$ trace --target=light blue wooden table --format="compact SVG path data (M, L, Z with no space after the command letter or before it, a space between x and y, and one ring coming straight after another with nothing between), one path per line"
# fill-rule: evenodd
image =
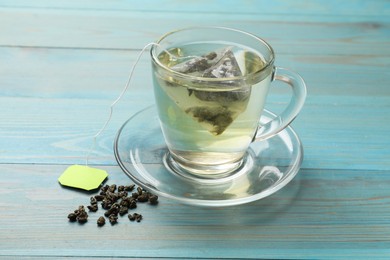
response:
M0 0L0 258L58 259L63 257L108 259L115 258L306 258L390 259L390 2L385 0L267 1L98 1ZM97 228L93 217L84 225L69 223L66 215L79 205L88 203L90 194L61 187L56 180L70 164L83 164L93 136L107 119L109 106L122 90L133 62L142 47L172 29L195 25L220 25L245 30L261 36L273 46L277 54L276 64L300 72L308 85L308 97L303 111L292 125L303 142L305 157L299 174L289 185L270 197L245 205L222 208L202 208L183 205L161 197L158 207L139 205L139 211L145 216L141 223L122 222ZM142 108L153 104L149 56L145 54L137 67L131 87L119 104L107 129L97 140L98 146L90 161L94 165L109 172L108 183L131 183L115 162L112 146L116 132L126 119ZM286 105L289 95L285 88L273 88L266 108L278 112Z

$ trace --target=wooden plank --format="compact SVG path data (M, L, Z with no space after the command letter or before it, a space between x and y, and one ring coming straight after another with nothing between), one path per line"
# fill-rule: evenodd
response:
M253 1L249 0L233 1L225 1L221 0L213 1L202 0L194 2L188 1L184 3L176 0L167 0L161 1L157 4L152 1L128 1L122 0L113 2L108 0L92 1L94 0L80 1L60 1L40 0L31 2L27 0L1 0L0 7L25 8L54 9L93 11L105 10L118 11L126 11L161 12L176 13L180 12L187 13L217 13L229 15L234 13L257 14L277 14L286 16L301 16L305 15L312 16L316 16L320 15L327 16L331 15L350 16L385 16L390 14L390 6L388 1L384 0L369 1L359 0L350 0L341 2L336 0L326 0L287 1L279 0L273 1L261 0Z
M171 14L155 12L148 14L141 12L126 13L105 11L97 12L86 12L74 10L53 10L0 8L0 35L0 46L18 46L76 48L134 49L140 49L146 44L156 40L165 33L178 28L197 25L215 25L231 27L247 31L262 37L271 43L278 53L311 55L320 53L324 55L328 54L347 55L359 53L359 55L388 55L389 35L389 16L382 17L360 18L355 21L338 20L333 17L328 19L321 16L315 16L311 19L306 21L292 15L293 19L286 20L286 16L277 15L269 17L250 14L235 14L227 15L215 14L179 13Z
M82 226L68 222L66 216L81 204L87 205L91 194L63 188L57 182L57 178L68 165L27 165L1 164L0 168L3 178L0 179L0 205L3 222L0 226L0 256L93 257L125 257L242 258L312 258L374 256L381 257L389 256L390 231L389 208L385 206L390 202L388 190L390 183L390 171L319 170L303 169L295 180L279 192L268 198L242 206L209 209L182 205L160 197L159 206L139 205L136 211L144 215L142 223L134 223L122 218L116 226L107 225L97 229L95 221L103 212L90 213L89 222ZM100 167L110 172L108 183L125 184L130 182L118 167Z
M4 96L50 98L65 98L100 99L113 100L118 96L127 81L130 70L135 61L139 51L121 50L106 50L39 48L11 48L1 47L0 52L0 86L0 94ZM351 97L358 96L382 97L390 94L388 86L390 75L388 68L390 64L390 50L382 55L361 55L347 56L318 54L314 55L295 55L276 53L276 60L275 65L287 68L299 72L305 80L308 86L309 96L318 95L337 98L341 96ZM137 66L128 92L141 91L152 91L150 52L146 51ZM275 88L276 93L283 93Z
M0 48L0 84L5 87L0 89L1 96L35 97L46 98L76 98L89 99L87 98L112 100L117 97L125 85L131 68L134 63L139 51L109 50L100 51L98 50L27 48ZM151 65L148 51L146 51L135 72L131 87L129 93L135 89L144 90L152 90L151 69Z

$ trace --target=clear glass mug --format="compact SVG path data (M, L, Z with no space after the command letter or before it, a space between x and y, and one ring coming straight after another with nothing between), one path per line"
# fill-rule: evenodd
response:
M219 179L245 169L250 143L256 141L260 141L272 137L289 125L300 112L306 97L306 87L302 78L294 72L274 66L275 55L271 46L260 38L252 34L234 29L217 27L193 27L170 32L161 37L151 49L152 67L155 99L161 127L169 152L164 159L165 166L171 171L190 178ZM260 125L260 119L272 80L279 80L286 83L291 87L293 95L291 101L282 113L266 124Z

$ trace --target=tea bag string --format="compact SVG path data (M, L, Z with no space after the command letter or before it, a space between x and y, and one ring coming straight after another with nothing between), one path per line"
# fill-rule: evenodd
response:
M162 46L159 44L154 42L150 42L144 46L138 55L130 71L130 73L127 81L124 88L123 89L119 95L112 103L110 106L109 111L109 115L107 119L101 128L93 137L93 141L88 151L87 150L85 165L88 166L89 164L89 160L91 153L95 150L97 139L104 131L107 127L112 118L114 107L122 98L127 91L130 85L131 80L133 76L136 66L141 58L143 53L150 47L154 45L157 46ZM187 57L180 57L170 53L168 50L164 49L162 51L166 52L171 58L176 59L185 58L189 58Z

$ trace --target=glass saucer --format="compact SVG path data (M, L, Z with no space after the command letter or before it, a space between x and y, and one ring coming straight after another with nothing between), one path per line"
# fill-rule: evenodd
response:
M123 171L138 185L155 194L176 200L182 203L203 206L227 206L248 203L269 196L283 187L292 180L299 170L303 157L303 149L299 138L292 128L288 127L273 137L266 140L253 142L248 150L248 154L251 159L251 170L243 174L236 174L224 180L213 182L199 182L176 174L165 166L164 159L168 152L160 127L155 105L138 112L124 123L118 132L114 144L114 151L117 162ZM265 123L275 116L270 112L265 110L261 118L261 123Z

